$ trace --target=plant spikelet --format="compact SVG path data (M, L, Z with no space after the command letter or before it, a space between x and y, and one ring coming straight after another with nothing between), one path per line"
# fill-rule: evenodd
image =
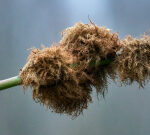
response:
M126 84L131 84L135 81L139 83L139 86L143 87L148 79L149 79L150 75L150 37L147 35L143 35L141 38L137 39L138 38L133 38L130 36L129 36L125 39L122 42L123 46L122 51L120 57L119 55L117 61L118 63L118 70L120 78L120 80Z

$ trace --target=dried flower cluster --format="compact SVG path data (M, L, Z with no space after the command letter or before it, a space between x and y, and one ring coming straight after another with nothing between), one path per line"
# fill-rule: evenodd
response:
M121 44L118 38L118 37L117 33L111 33L111 30L107 29L104 27L99 27L92 23L92 25L90 24L85 24L78 22L75 26L68 28L62 32L62 39L60 42L60 46L64 48L65 48L65 50L71 53L76 58L78 63L74 69L78 71L81 74L85 74L84 78L88 79L90 81L90 85L93 85L100 94L106 90L107 88L107 78L108 76L114 79L116 74L115 69L113 63L112 64L108 66L102 67L99 66L101 60L102 61L107 59L112 60L117 57L116 56L117 51L121 48ZM86 81L84 80L84 84Z
M129 36L125 39L122 41L123 49L120 56L119 55L117 62L118 60L118 70L120 78L121 81L127 84L130 84L135 81L138 82L139 86L143 87L145 85L146 79L147 81L150 77L150 37L147 35L143 35L141 38L137 39L138 38L133 38L130 36Z
M60 41L61 47L62 45L65 49L66 50L72 53L77 59L80 64L84 69L88 69L91 68L91 64L89 67L85 66L90 64L88 63L93 60L95 60L95 65L97 68L97 65L101 59L106 59L113 58L116 56L116 52L120 49L121 45L119 40L118 37L117 33L110 33L112 32L104 27L99 27L94 24L93 25L80 23L78 23L73 27L67 28L66 30L62 32L62 40Z
M22 70L20 74L21 80L22 78L24 88L30 85L32 89L33 99L45 105L52 110L57 113L65 113L74 116L78 116L81 112L88 107L88 103L92 101L91 96L92 87L95 87L97 91L100 95L104 96L106 89L107 91L108 78L115 80L117 73L119 73L120 79L123 82L130 82L136 81L142 86L150 75L150 37L144 36L140 39L136 39L129 37L122 41L119 40L117 33L113 33L109 30L104 27L99 27L94 24L88 24L78 23L74 26L66 29L62 34L62 39L58 45L53 45L49 48L43 47L42 50L36 49L32 49L26 64ZM107 60L114 61L109 64L101 64L102 62ZM122 49L121 55L117 54L121 47Z
M31 54L29 55L27 63L22 70L21 74L20 72L20 77L22 78L24 87L30 85L32 89L33 93L33 99L45 105L49 108L51 108L56 112L61 113L65 113L76 116L80 114L81 113L83 109L87 108L87 103L92 100L90 94L91 90L92 89L84 84L79 85L78 82L79 80L77 79L76 72L71 68L70 64L72 64L74 60L72 56L62 48L58 46L54 45L49 48L45 48L45 46L42 50L36 49L32 49Z

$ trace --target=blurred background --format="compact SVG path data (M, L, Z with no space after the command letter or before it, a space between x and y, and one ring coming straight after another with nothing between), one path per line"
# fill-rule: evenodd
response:
M135 37L139 36L150 29L150 1L146 0L87 0L43 0L0 0L0 80L8 78L17 75L25 63L30 51L27 49L34 47L40 48L41 44L49 46L54 42L59 42L61 38L61 31L68 27L72 26L77 22L89 23L88 16L89 15L91 20L99 26L105 26L113 30L113 32L119 32L120 39L124 38L129 34ZM48 110L44 106L34 102L32 96L30 88L24 93L21 86L15 87L4 91L0 91L0 135L61 135L84 135L82 134L91 135L150 135L150 83L147 84L144 89L139 89L136 83L131 86L123 86L121 87L119 83L115 83L110 80L109 87L105 99L101 98L97 100L96 93L93 92L93 103L89 104L89 108L83 112L83 114L73 120L69 116L56 114Z

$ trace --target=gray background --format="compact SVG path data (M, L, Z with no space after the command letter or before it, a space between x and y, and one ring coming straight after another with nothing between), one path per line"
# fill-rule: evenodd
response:
M112 29L115 32L119 32L120 38L124 38L128 33L135 37L140 35L150 29L150 1L146 0L0 0L0 79L5 79L17 75L24 64L29 53L28 49L34 46L40 48L41 43L49 47L53 42L57 42L61 39L60 32L67 27L74 25L76 22L81 21L84 23L89 23L88 18L89 14L90 19L100 26L106 25L105 26ZM65 115L61 115L53 113L42 105L38 104L33 101L30 89L27 90L24 94L21 86L16 87L0 92L0 135L84 135L82 134L91 135L150 135L150 83L148 83L144 89L139 89L136 83L131 86L126 86L120 87L119 83L116 84L110 81L108 93L106 95L105 100L101 98L98 102L95 92L93 95L93 103L89 104L89 108L83 112L84 114L73 120L69 117Z

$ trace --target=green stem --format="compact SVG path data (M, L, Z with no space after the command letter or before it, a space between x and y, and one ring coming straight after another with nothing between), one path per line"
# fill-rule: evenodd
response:
M6 89L14 86L21 85L22 81L20 77L18 76L13 77L8 79L2 80L0 82L0 90Z
M0 90L2 90L15 86L23 84L22 83L22 81L20 77L18 76L13 77L8 79L2 80L0 82ZM99 64L99 66L101 66L109 64L114 60L101 60ZM92 66L96 64L96 61L94 60L90 62L89 65ZM72 64L69 66L73 67L79 64Z

